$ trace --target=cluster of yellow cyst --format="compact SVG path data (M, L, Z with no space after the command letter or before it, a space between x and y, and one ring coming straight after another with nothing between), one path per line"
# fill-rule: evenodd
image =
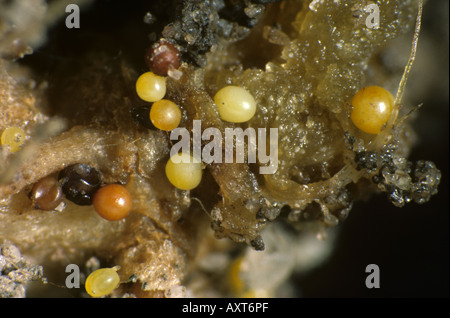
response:
M155 74L151 72L146 72L139 77L136 83L136 90L139 97L145 101L153 102L149 115L151 121L156 128L166 131L170 131L178 127L181 120L181 112L178 106L170 100L163 99L166 93L166 78ZM256 110L256 103L254 98L248 91L241 87L229 85L219 90L214 97L214 101L218 108L221 119L228 122L237 123L241 123L249 121L255 114ZM168 160L165 170L168 179L172 185L181 190L191 190L195 188L200 184L202 177L202 163L188 154L181 153L173 156Z
M355 94L351 102L352 107L350 117L354 125L362 131L371 134L379 134L382 130L391 116L394 106L394 96L382 87L374 86L369 86L362 89ZM167 131L173 130L179 125L181 118L181 112L178 106L171 101L163 99L166 92L166 78L147 72L140 76L136 84L136 89L140 98L153 103L149 116L156 128ZM218 108L219 114L222 120L234 123L241 123L249 121L256 113L256 102L252 95L242 87L234 86L226 86L218 91L214 97L214 101ZM202 177L202 162L186 153L179 153L171 157L166 164L165 173L172 185L181 190L190 190L195 188L200 184ZM95 209L105 218L109 220L119 220L128 214L131 209L131 197L124 187L113 184L100 189L94 197L93 202ZM86 280L85 287L87 293L93 297L102 297L111 293L120 283L120 279L117 273L118 267L98 269L90 274ZM235 294L244 297L250 297L261 296L260 292L246 289L240 275L241 258L238 258L230 268L230 287ZM26 136L25 132L19 127L8 127L1 135L1 145L8 145L12 153L18 151L25 140Z
M169 131L177 128L181 120L181 112L178 106L170 100L163 99L166 93L166 78L155 74L151 72L146 72L139 77L136 83L136 90L138 95L142 100L153 103L149 116L151 121L155 127L161 130Z
M394 96L383 88L376 86L369 86L356 93L351 102L352 106L350 117L356 127L369 134L379 134L390 117L394 106ZM166 93L166 78L150 72L146 72L139 77L136 84L136 89L140 98L146 101L154 103L150 111L150 119L156 128L167 131L177 128L181 120L181 112L178 106L171 101L163 99ZM230 85L219 90L213 97L220 116L223 121L234 123L243 123L248 121L256 114L256 102L252 94L242 87ZM200 161L187 154L178 154L171 157L167 163L165 169L166 175L171 184L182 190L192 190L200 184L202 177L202 166Z

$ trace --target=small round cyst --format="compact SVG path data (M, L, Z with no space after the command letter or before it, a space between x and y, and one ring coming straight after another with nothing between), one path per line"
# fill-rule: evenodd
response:
M19 127L8 127L2 132L0 140L1 141L1 145L7 145L10 147L10 151L12 152L16 152L20 149L21 145L25 142L26 138L26 133Z
M183 190L191 190L195 188L200 184L202 177L202 166L200 161L192 157L190 154L181 153L172 156L168 161L165 168L166 175L171 184L177 188Z
M350 117L355 126L366 133L373 134L379 134L389 119L393 110L394 102L394 97L390 92L383 88L378 86L368 86L358 91L353 98L351 102L352 106L352 109Z
M136 83L136 91L139 97L143 100L149 102L155 102L161 99L165 96L166 92L166 79L151 72L146 72L139 77Z
M214 97L214 101L217 106L219 110L219 114L222 120L229 122L238 123L249 121L254 115L256 111L256 103L254 98L248 91L241 87L230 85L232 86L227 86L219 90Z
M120 282L120 278L117 272L114 268L103 268L95 271L90 274L86 279L85 288L88 294L93 297L100 297L105 296L111 293L118 286Z
M152 122L155 127L161 130L169 131L177 128L181 120L181 112L178 106L170 100L163 99L156 102L152 106L150 112L150 118Z
M120 220L126 217L130 212L132 208L132 199L131 195L127 189L123 186L118 184L109 184L99 189L94 195L93 200L93 204L94 208L100 216L107 220L111 221L115 221Z
M53 210L61 203L63 196L62 189L60 184L56 178L52 177L45 177L36 183L35 183L32 189L31 194L31 199L35 208L43 210Z
M148 50L145 56L145 61L150 70L157 75L162 76L167 76L169 69L178 69L180 62L180 56L178 49L171 43L165 40L160 40L151 46Z

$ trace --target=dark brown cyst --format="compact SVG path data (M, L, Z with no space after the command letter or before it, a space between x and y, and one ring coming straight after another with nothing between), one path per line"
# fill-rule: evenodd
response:
M160 40L149 48L145 56L145 61L151 72L157 75L162 76L167 76L168 72L170 68L178 69L180 62L179 52L177 48L171 43L165 40Z
M69 166L60 172L58 178L62 186L62 190L67 199L79 205L88 205L92 204L92 196L100 187L102 179L100 172L96 169L86 164L76 164Z

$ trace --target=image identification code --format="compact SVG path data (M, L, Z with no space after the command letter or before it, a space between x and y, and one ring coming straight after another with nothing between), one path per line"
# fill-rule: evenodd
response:
M250 302L241 302L229 303L225 306L219 306L215 304L195 304L189 301L189 304L183 305L182 312L185 313L208 313L212 315L217 311L227 312L234 313L239 312L243 313L256 312L265 312L268 308L268 303Z

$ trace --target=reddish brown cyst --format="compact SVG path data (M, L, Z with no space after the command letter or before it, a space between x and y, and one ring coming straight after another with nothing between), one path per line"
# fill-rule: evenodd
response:
M110 184L101 188L94 194L93 201L93 205L98 214L105 219L111 221L115 221L120 220L124 218L128 215L132 208L132 199L131 195L127 189L123 186L118 184Z
M180 62L180 55L178 49L171 43L165 40L160 40L153 44L148 50L145 56L145 61L151 72L157 75L162 76L167 76L168 72L170 68L178 69Z
M63 197L62 190L61 186L57 179L52 177L45 177L37 182L33 187L31 193L31 199L35 208L43 210L54 210L61 202Z

